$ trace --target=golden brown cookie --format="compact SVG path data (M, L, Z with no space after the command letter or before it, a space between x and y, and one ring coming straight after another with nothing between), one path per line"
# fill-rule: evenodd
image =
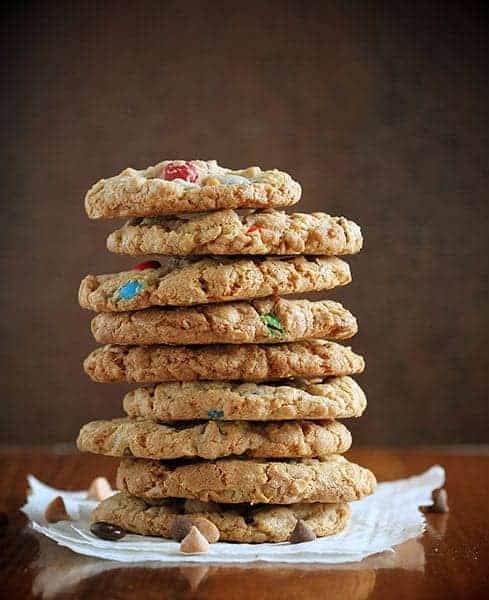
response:
M79 301L82 307L97 311L122 311L143 309L152 306L183 306L252 299L267 296L326 290L351 282L351 273L347 263L337 257L319 257L315 258L297 257L291 258L244 259L206 258L197 260L187 259L166 259L159 268L145 268L148 263L142 263L142 270L135 269L114 274L86 276L80 284Z
M163 500L155 504L123 493L118 493L103 501L92 513L92 522L101 521L115 525L133 533L170 538L172 525L177 517L185 516L192 523L198 526L200 519L208 519L220 530L220 541L247 543L284 542L288 540L299 518L319 537L335 534L345 528L349 515L349 506L343 503L332 504L318 503L252 507L248 505L223 505L212 503L178 499Z
M189 161L175 160L162 162L142 170L127 168L118 175L98 181L87 193L85 199L86 214L91 218L141 217L170 214L203 212L218 209L283 207L293 205L301 198L301 186L286 173L276 170L262 171L258 166L240 170L232 170L219 166L216 161L205 161L197 160Z
M337 255L354 254L360 251L363 241L360 227L343 217L332 217L325 213L288 213L272 210L242 215L232 210L217 211L184 218L176 216L170 217L150 217L133 219L108 236L107 245L109 251L120 254L136 255L153 255L158 254L174 256L201 255L293 255L297 254L314 255Z
M307 378L348 375L362 372L364 368L364 359L349 348L335 343L322 340L313 341L268 345L156 346L122 346L108 345L95 349L84 361L85 372L94 380L102 383L121 382L146 384L170 381L224 380L262 381L298 377Z
M336 377L324 380L298 380L275 384L237 383L212 381L161 383L153 386L138 388L126 394L123 401L124 409L129 416L168 422L200 419L265 421L270 420L315 419L329 419L359 417L366 408L367 402L365 395L359 385L351 377Z
M374 492L376 485L375 477L369 470L350 462L340 455L333 455L323 460L311 459L275 461L234 459L185 463L165 463L145 459L123 458L119 466L117 476L117 488L121 491L141 498L158 499L170 497L194 499L206 502L286 504L324 502L328 503L347 502L359 499Z
M228 343L272 343L304 340L317 338L334 339L348 339L358 331L355 317L339 303L331 301L288 300L276 296L265 299L248 302L214 304L185 308L151 308L138 311L113 313L99 313L92 321L92 332L98 343L129 344L165 344L170 345Z
M233 455L262 458L321 458L328 455L346 452L351 446L351 434L344 425L336 421L302 421L254 423L248 421L236 422L223 422L209 421L197 424L166 425L149 420L119 418L121 419L93 421L82 427L77 440L78 450L116 457L129 456L159 460L167 460L198 457L206 459L214 459Z

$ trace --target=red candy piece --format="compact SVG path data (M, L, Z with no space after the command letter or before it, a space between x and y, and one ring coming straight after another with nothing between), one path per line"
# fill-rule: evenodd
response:
M157 261L153 260L149 260L140 263L133 267L133 270L138 270L142 271L148 269L156 269L161 267L161 263Z
M170 163L166 166L162 175L163 179L171 181L175 179L181 179L185 181L192 182L196 182L198 178L198 173L194 165L190 162L186 161L184 164L178 163Z
M260 230L264 228L262 225L260 225L256 224L258 225L253 225L244 233L247 235L249 235L255 231Z

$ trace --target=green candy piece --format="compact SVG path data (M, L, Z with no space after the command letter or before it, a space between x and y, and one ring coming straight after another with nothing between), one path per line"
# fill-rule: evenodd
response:
M272 313L268 313L260 316L261 320L265 323L269 330L272 335L282 335L286 332L280 320Z

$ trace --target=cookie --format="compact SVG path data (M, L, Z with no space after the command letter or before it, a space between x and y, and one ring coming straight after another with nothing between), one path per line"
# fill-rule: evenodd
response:
M348 339L358 331L355 317L340 304L332 301L289 300L276 297L249 302L215 304L176 309L152 308L132 312L100 313L92 320L92 332L98 343L129 344L164 344L171 345L225 343L272 343L304 340L317 338L336 339Z
M321 212L289 214L281 211L271 210L242 215L230 209L181 218L177 216L138 218L130 221L108 236L107 245L109 251L120 254L137 255L149 255L158 254L174 256L199 255L293 255L297 254L316 255L337 255L354 254L360 251L363 241L359 226L343 217L333 217Z
M247 543L286 542L300 518L319 538L334 534L344 529L348 521L350 511L348 505L343 503L330 504L322 503L296 504L281 506L265 506L253 507L246 505L226 505L177 499L164 500L155 504L123 493L118 493L100 503L92 515L92 521L106 522L137 534L170 538L172 525L176 518L184 515L191 523L198 525L200 519L204 518L212 522L220 531L220 541Z
M358 417L362 415L367 405L366 397L359 385L351 377L337 377L324 380L297 380L284 383L268 384L219 382L187 382L161 383L157 385L135 389L126 394L123 401L124 410L130 416L167 422L205 419L255 421L309 419L329 419Z
M232 459L183 463L163 463L146 459L123 458L117 471L117 488L121 491L141 498L156 499L169 497L195 499L206 502L283 504L324 502L331 503L354 501L372 493L376 486L375 477L369 470L350 462L340 455L333 455L323 460L310 459L279 461Z
M196 424L165 425L149 420L137 420L126 418L94 421L82 427L77 440L77 448L82 451L111 456L130 456L160 460L167 460L198 457L206 459L214 459L233 455L262 458L320 458L333 454L346 452L351 447L351 434L344 425L336 421L300 421L260 423L244 422L220 422L212 421Z
M98 181L87 193L85 199L86 214L92 219L124 217L141 217L170 214L203 212L220 209L284 207L294 205L301 197L301 186L286 173L276 170L262 171L258 166L240 170L232 170L219 166L216 161L190 161L176 160L162 162L142 170L127 168L118 175Z
M89 275L82 281L79 292L79 302L82 307L100 312L116 312L142 309L157 305L164 306L181 306L251 299L274 295L326 290L351 282L351 273L347 263L337 257L321 257L315 258L297 257L288 259L272 258L251 260L243 258L229 259L204 258L199 260L185 259L166 259L161 267L152 267L132 270L108 275Z
M95 349L84 361L85 372L95 381L103 383L119 382L136 383L156 383L169 381L230 380L261 381L297 377L304 378L349 375L362 372L364 368L364 359L349 348L335 343L322 340L271 345L155 346L122 346L108 345Z

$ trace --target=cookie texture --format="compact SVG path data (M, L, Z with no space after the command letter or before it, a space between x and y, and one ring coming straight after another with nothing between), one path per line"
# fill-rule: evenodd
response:
M339 303L330 301L291 300L275 297L249 302L215 304L175 309L154 308L116 313L99 313L92 321L92 332L98 343L127 344L165 344L169 345L227 343L272 343L320 338L333 339L348 339L358 331L355 317Z
M137 534L170 538L172 525L176 518L183 515L196 525L204 518L212 522L220 530L220 541L247 543L283 542L287 541L299 518L319 537L335 534L344 529L349 517L349 506L343 503L332 504L318 503L252 507L245 505L225 505L207 502L189 501L174 499L154 503L122 493L118 493L100 503L92 515L92 521L103 521Z
M262 381L295 377L318 377L348 375L362 372L364 368L364 359L349 348L335 343L322 340L271 345L251 345L171 346L122 346L108 345L95 349L84 361L85 372L95 381L103 383L119 382L136 383L156 383L169 381L228 380Z
M323 460L311 459L280 461L233 459L221 459L214 461L192 462L188 464L174 463L163 463L151 460L128 458L123 458L117 471L117 488L126 493L143 498L156 499L170 497L194 499L206 502L283 504L324 502L331 503L354 501L372 493L376 486L375 477L369 470L350 462L340 455L333 455Z
M351 447L351 434L344 425L336 421L271 422L267 423L209 421L197 424L167 425L148 420L137 420L126 418L95 421L82 427L77 440L78 450L111 456L131 456L158 460L163 459L167 460L198 457L206 459L214 459L233 455L263 458L325 457L326 455L346 452Z
M176 216L139 218L129 221L121 228L110 234L107 240L107 249L115 253L133 255L148 255L159 254L175 256L198 255L234 255L238 254L257 255L273 254L278 255L303 254L310 255L336 255L353 254L360 251L363 241L360 226L342 217L333 217L325 213L288 213L271 209L266 211L243 215L231 210L218 211L185 218Z
M92 219L124 217L141 217L170 214L202 212L220 209L285 207L295 204L301 197L301 186L286 173L276 170L262 171L258 166L240 170L232 170L219 166L215 160L207 161L195 160L190 162L179 160L175 161L164 161L142 170L127 168L118 175L98 181L87 193L85 199L86 214ZM186 179L170 176L167 171L176 167L188 171L191 176Z
M123 401L124 410L129 416L166 422L204 419L256 421L305 419L329 419L359 417L365 410L367 402L364 392L351 377L332 377L325 380L296 380L292 382L272 384L213 382L209 381L161 383L157 385L135 389L126 394Z
M183 306L259 298L267 296L326 290L351 282L351 274L347 262L335 257L306 258L301 256L293 258L244 259L204 258L199 260L185 259L166 259L161 267L142 270L132 270L108 275L89 275L82 280L79 292L79 302L82 307L99 312L115 312L144 309L153 306Z

